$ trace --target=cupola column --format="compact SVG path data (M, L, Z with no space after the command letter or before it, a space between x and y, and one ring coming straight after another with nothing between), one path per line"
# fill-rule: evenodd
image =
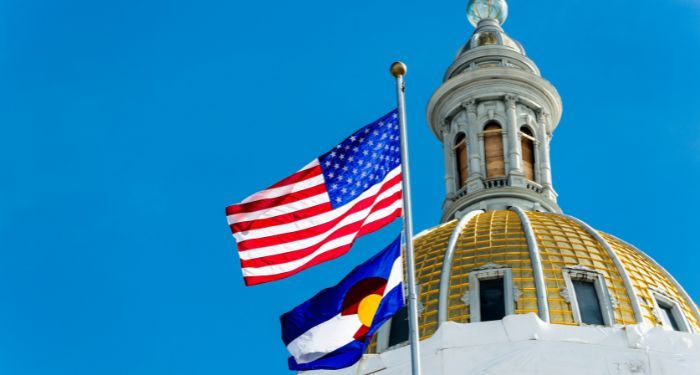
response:
M546 112L540 109L537 113L537 120L539 129L538 136L538 147L540 163L539 167L541 171L541 183L544 188L546 193L552 196L557 196L553 190L551 169L549 144L551 136L548 130L548 116Z
M519 139L519 131L517 121L517 112L516 108L518 99L516 95L505 95L507 130L506 128L507 137L507 142L506 142L508 153L509 175L512 176L523 176L522 168L521 145Z
M468 188L470 192L481 190L483 187L482 177L483 178L481 154L481 143L478 134L479 132L477 126L477 112L476 101L473 99L469 99L462 104L462 105L466 112L468 125L468 130L467 134L469 149L468 147L469 157L469 171Z
M452 196L455 192L458 185L457 185L455 177L455 160L453 146L453 136L449 129L449 126L444 126L442 130L442 138L444 150L445 168L445 180L447 196Z

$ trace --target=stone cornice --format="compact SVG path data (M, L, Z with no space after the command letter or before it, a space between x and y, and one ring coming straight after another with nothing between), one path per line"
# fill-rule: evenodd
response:
M490 98L502 98L507 94L520 96L519 102L536 110L543 110L552 116L549 126L553 128L560 121L562 110L562 104L561 99L555 87L541 77L522 71L509 68L494 67L481 69L461 74L451 79L438 88L429 101L427 109L427 118L435 135L439 138L439 131L436 127L440 122L440 116L447 115L454 115L456 109L461 110L463 102L468 99L479 100ZM504 91L498 92L499 88Z
M452 202L446 202L445 208L440 222L444 222L465 207L483 200L486 198L490 199L505 198L516 198L539 203L545 209L550 212L559 213L563 212L557 203L540 194L536 193L520 187L501 187L503 188L487 189L468 194Z

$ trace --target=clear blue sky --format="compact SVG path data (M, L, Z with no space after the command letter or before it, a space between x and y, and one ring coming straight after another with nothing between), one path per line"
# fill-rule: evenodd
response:
M409 65L408 102L416 231L437 225L444 193L441 146L425 125L425 106L455 54L473 30L463 15L467 1L248 1L71 1L5 0L0 7L0 374L49 374L285 374L287 354L279 336L278 316L343 275L394 237L397 226L361 240L349 255L275 284L244 288L233 241L225 222L224 207L294 171L361 126L393 108L395 99L388 64L402 58ZM506 31L520 41L563 97L565 112L552 144L553 177L563 210L639 246L668 268L698 302L700 296L698 223L700 180L700 0L638 1L511 1Z

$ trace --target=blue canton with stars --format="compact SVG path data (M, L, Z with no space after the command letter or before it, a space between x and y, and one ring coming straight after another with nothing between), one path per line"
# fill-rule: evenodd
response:
M394 110L376 121L362 128L331 150L318 158L322 169L331 203L334 209L351 201L373 186L381 182L389 172L399 166L401 162L400 147L400 135L397 110Z

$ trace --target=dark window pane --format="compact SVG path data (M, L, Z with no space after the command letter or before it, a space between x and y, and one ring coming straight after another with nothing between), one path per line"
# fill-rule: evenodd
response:
M504 278L496 278L498 279L482 280L479 281L479 293L481 312L481 321L492 321L502 319L505 315Z
M408 313L407 306L405 306L396 313L392 319L390 328L389 343L388 342L389 347L408 341L409 331Z
M662 316L661 318L664 324L672 327L676 331L681 331L677 321L673 313L673 307L663 304L659 302L659 305L662 311Z
M597 325L605 325L597 292L595 288L595 284L593 282L583 281L573 281L576 297L578 304L582 322L586 324Z

